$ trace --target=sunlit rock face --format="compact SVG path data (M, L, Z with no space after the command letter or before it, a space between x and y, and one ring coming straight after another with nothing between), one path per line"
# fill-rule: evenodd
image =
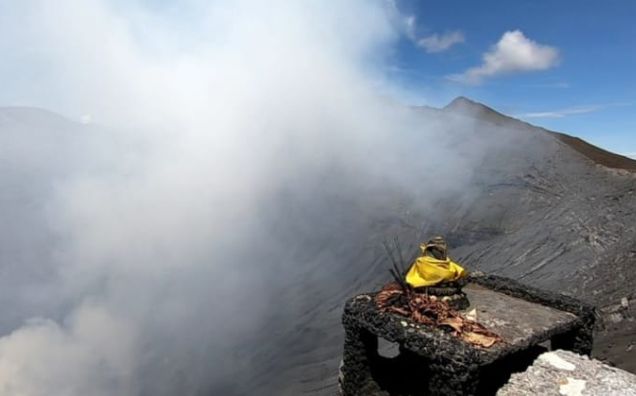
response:
M563 350L558 350L541 354L530 368L522 373L514 374L509 382L498 392L496 396L509 396L537 394L552 396L564 396L589 395L593 396L612 395L636 395L636 376L631 373L609 366L597 360L592 359Z

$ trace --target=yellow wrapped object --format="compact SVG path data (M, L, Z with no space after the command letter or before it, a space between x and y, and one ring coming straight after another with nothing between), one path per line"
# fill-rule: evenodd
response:
M432 257L426 255L425 246L421 246L424 254L416 259L407 273L406 278L406 282L413 287L422 287L433 286L443 282L455 281L462 278L466 275L466 271L458 264L448 258L444 259L439 259Z

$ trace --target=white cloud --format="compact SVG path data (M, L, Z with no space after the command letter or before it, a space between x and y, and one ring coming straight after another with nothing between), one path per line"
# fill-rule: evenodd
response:
M412 15L407 15L409 16L406 16L402 19L403 27L405 33L408 38L412 40L416 40L416 17Z
M416 17L411 14L403 14L399 9L395 0L386 0L385 3L387 14L393 25L399 32L411 40L416 42Z
M80 122L83 124L88 124L92 123L93 119L91 114L85 114L80 117Z
M428 53L437 53L447 50L456 44L466 41L464 35L460 30L448 31L442 34L435 33L422 37L418 37L417 30L417 19L415 15L411 14L405 14L401 13L394 0L386 0L387 9L390 16L398 30L407 38L419 47L424 49Z
M427 53L436 53L444 51L449 49L456 44L464 42L465 40L463 33L460 31L453 31L449 32L445 32L443 35L434 34L422 38L416 41L419 46L425 49Z
M591 113L613 107L622 106L630 106L633 104L626 102L616 102L614 103L598 104L578 106L571 107L555 110L526 113L515 115L520 118L563 118L572 115Z
M90 304L84 304L72 315L64 326L49 320L32 320L25 326L0 339L0 394L8 395L47 396L53 391L59 395L88 395L105 396L114 394L125 395L136 394L134 377L135 373L135 340L137 336L127 322L115 316L106 308Z
M490 50L483 55L483 63L479 66L468 69L464 73L449 76L448 78L454 81L470 84L479 84L486 78L506 74L546 70L556 66L559 62L559 52L557 48L541 44L529 39L519 30L505 32L497 44L493 46Z
M595 105L591 105L589 106L584 106L574 107L551 111L537 112L533 112L521 114L520 113L519 117L526 118L562 118L571 115L582 114L594 112L602 109L605 106Z
M525 85L526 87L537 88L548 88L565 89L570 88L570 84L567 82L555 82L553 83L547 83L531 84Z

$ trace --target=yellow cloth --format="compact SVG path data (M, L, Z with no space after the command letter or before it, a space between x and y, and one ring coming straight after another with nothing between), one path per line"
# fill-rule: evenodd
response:
M432 286L445 281L455 281L465 276L467 272L460 265L447 258L446 260L441 260L424 255L417 258L407 273L406 278L407 283L413 287L421 287Z

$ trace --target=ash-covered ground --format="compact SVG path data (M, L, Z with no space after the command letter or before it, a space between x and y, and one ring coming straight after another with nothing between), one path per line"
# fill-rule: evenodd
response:
M636 278L636 161L602 151L582 141L541 129L505 116L462 97L443 109L415 108L410 111L422 115L422 122L446 125L457 149L455 158L446 155L436 158L436 141L430 141L416 152L442 164L457 161L479 149L479 163L465 186L457 186L463 193L429 194L447 183L435 180L436 168L421 169L426 178L411 177L408 192L388 182L353 185L334 168L303 182L308 185L303 194L279 191L271 197L280 209L263 215L274 226L264 238L289 243L288 265L270 265L271 276L251 292L238 284L229 298L248 306L264 287L275 291L262 298L258 328L241 330L231 352L232 360L224 367L206 364L206 356L213 348L191 351L199 378L209 372L215 381L194 394L333 395L344 341L340 318L344 301L355 293L376 289L390 279L381 241L398 236L406 252L413 251L419 242L435 233L447 236L453 257L467 268L510 277L529 284L580 298L601 308L605 324L596 337L596 356L636 373L636 296L633 291ZM36 109L4 109L0 111L0 140L5 143L0 171L3 181L0 198L3 226L0 230L1 299L17 309L6 310L0 319L0 329L5 335L24 319L34 316L61 317L71 298L51 287L50 279L56 275L55 266L35 265L49 259L57 243L56 230L40 226L50 213L45 198L55 187L56 181L79 168L98 173L106 161L93 154L108 151L102 147L119 144L94 130L96 138L88 138L84 127ZM249 248L257 259L267 260L266 242ZM409 169L417 166L418 156L404 157ZM481 147L480 142L506 141L506 145ZM28 153L27 166L15 166ZM428 197L445 196L442 201L428 202ZM175 342L172 338L161 338L163 346ZM75 154L90 151L90 159ZM214 282L199 287L215 289ZM229 315L241 316L240 308ZM203 318L207 312L195 312Z

